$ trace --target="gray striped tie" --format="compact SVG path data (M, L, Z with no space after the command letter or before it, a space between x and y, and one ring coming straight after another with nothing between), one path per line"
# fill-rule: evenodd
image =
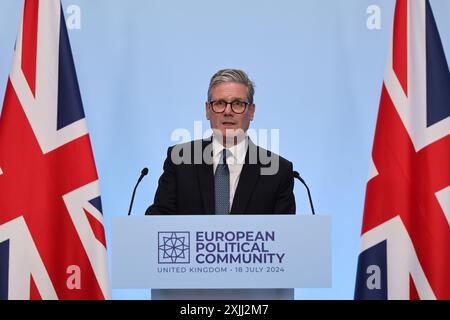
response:
M227 149L223 149L222 156L216 169L215 176L215 210L216 214L229 214L230 210L230 178L229 169L226 160L230 153Z

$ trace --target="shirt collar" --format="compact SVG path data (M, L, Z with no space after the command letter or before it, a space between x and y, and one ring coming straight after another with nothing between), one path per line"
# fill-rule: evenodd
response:
M248 135L237 144L227 149L231 152L231 154L226 161L230 164L244 164L247 150L248 142ZM212 141L213 147L213 158L218 161L220 160L221 154L224 147L218 140L213 137Z

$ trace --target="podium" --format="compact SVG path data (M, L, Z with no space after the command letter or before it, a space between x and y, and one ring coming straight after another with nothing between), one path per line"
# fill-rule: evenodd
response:
M327 216L281 215L179 215L175 216L117 216L112 218L112 242L111 246L112 262L112 287L117 289L146 288L152 289L152 299L200 300L272 300L281 299L288 300L294 298L294 288L324 288L331 287L331 218Z

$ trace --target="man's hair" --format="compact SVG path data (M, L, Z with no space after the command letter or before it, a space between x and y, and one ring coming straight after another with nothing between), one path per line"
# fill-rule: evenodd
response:
M254 87L254 83L250 80L248 76L244 71L236 69L222 69L213 75L210 81L208 92L208 102L211 102L211 97L212 89L217 85L224 82L233 82L240 83L244 85L248 88L248 93L247 98L249 103L252 104L253 102L253 98L255 90Z

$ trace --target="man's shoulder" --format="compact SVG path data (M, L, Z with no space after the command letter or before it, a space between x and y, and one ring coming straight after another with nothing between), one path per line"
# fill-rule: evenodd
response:
M180 165L184 168L186 165L201 164L212 164L212 148L207 146L211 144L211 139L199 139L197 140L193 140L173 145L168 148L167 156L169 161L176 165ZM211 152L207 152L210 148Z
M207 138L203 139L191 140L189 141L173 145L169 147L169 150L176 149L181 149L192 148L200 145L201 146L207 145L208 144L212 142L211 138Z

